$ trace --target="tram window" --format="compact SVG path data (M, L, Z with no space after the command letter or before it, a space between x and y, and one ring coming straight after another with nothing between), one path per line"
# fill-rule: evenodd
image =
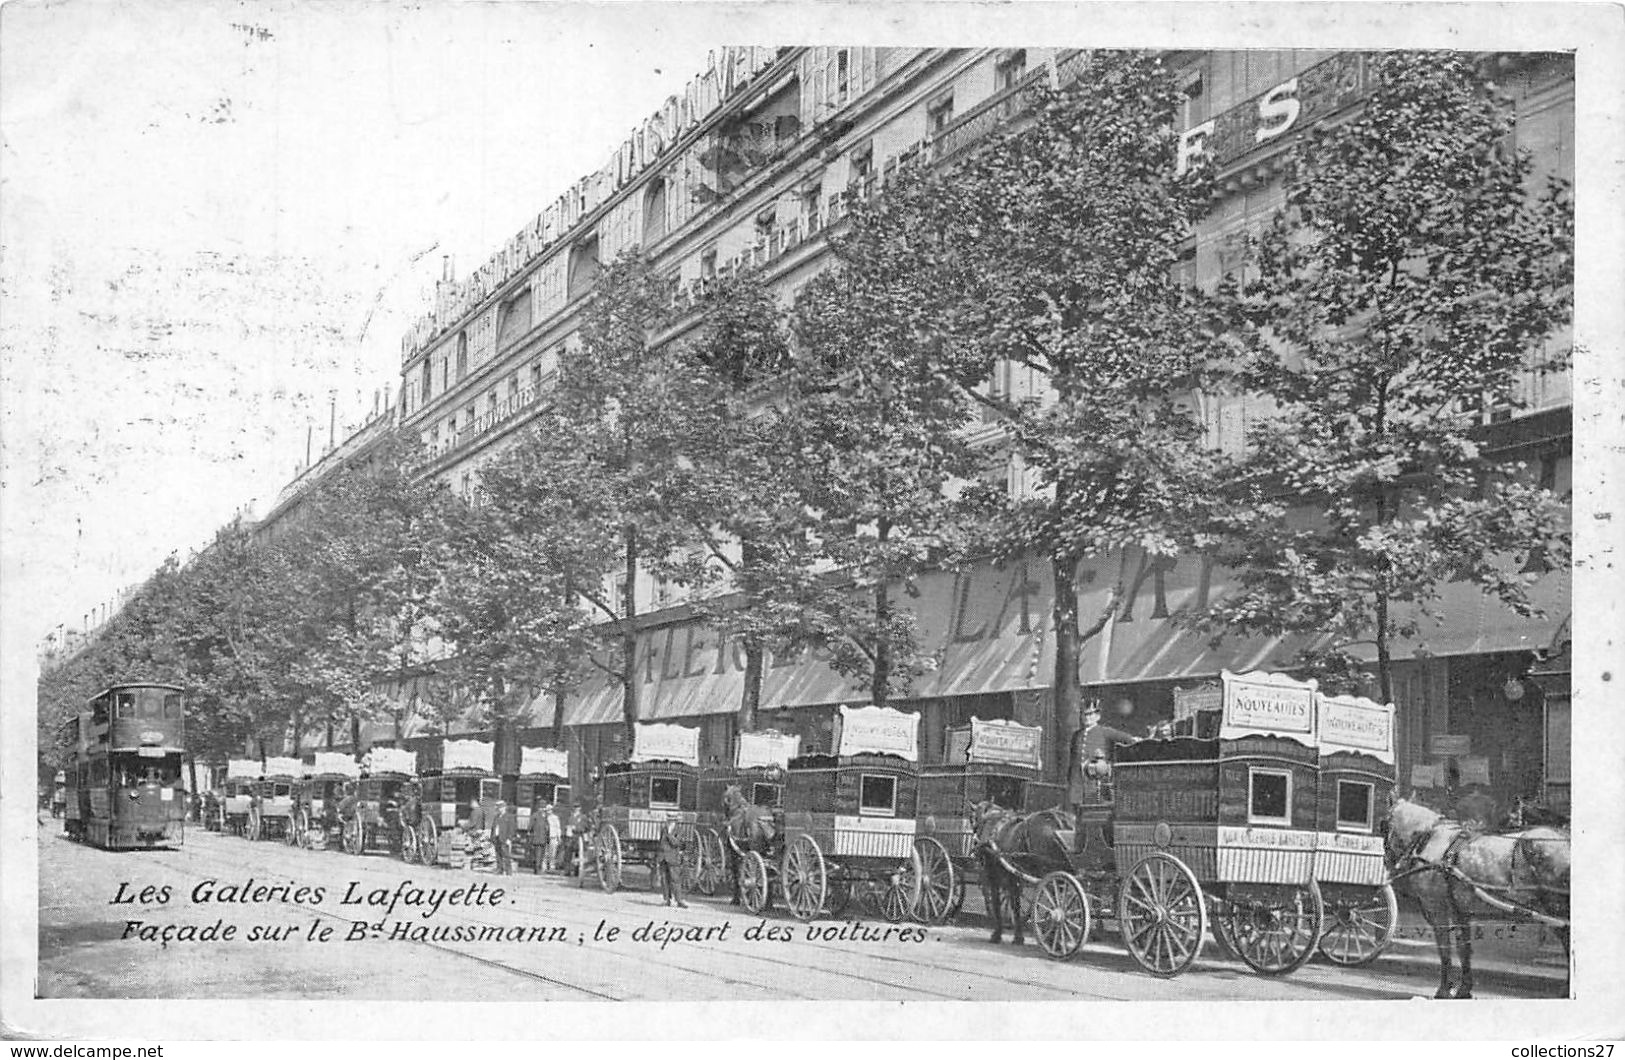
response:
M679 779L672 777L652 777L650 784L650 807L677 808L679 799Z
M108 720L109 712L109 702L108 697L104 696L94 700L92 705L93 721L98 724L104 723Z
M1366 830L1372 827L1373 794L1373 784L1351 781L1338 781L1336 825L1341 828L1350 827Z
M116 698L116 717L122 719L135 717L135 697L133 693L117 693Z
M1276 770L1252 769L1249 778L1249 823L1289 823L1291 777L1289 773Z
M859 811L861 815L882 816L895 816L896 779L892 776L863 774L860 781Z
M181 695L171 693L164 696L162 705L164 718L171 719L179 718L181 714Z
M779 785L764 783L753 783L752 792L752 802L758 806L771 807L776 806L779 800Z
M160 702L156 697L150 694L142 694L137 699L138 716L145 718L153 718L160 716Z

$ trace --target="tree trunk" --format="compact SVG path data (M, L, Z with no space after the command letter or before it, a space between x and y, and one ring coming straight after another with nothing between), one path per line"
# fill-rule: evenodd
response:
M1380 694L1380 703L1387 704L1393 702L1392 664L1389 637L1388 621L1389 603L1387 591L1379 590L1376 596L1376 625L1375 634Z
M195 757L188 755L187 760L189 783L188 792L196 795L199 791L197 779L196 762Z
M564 688L564 669L560 667L555 670L552 689L554 714L552 723L553 745L556 749L563 746L566 694Z
M1080 638L1075 578L1077 561L1070 557L1053 557L1052 562L1054 588L1052 610L1055 644L1052 686L1053 690L1057 763L1060 776L1065 779L1070 764L1068 760L1073 737L1081 724L1081 688L1078 676Z
M743 733L755 731L764 669L764 649L758 637L750 636L743 639L745 658L744 679L741 700L737 718L737 731Z
M362 753L360 721L358 714L352 711L350 717L350 747L352 755L358 759Z
M623 586L623 602L625 614L622 627L623 679L623 715L629 755L633 744L636 723L639 717L639 689L637 681L635 617L637 613L635 596L638 555L637 525L629 522L624 528L625 552L625 566Z
M892 656L890 637L887 628L890 618L889 587L883 579L874 590L874 611L877 633L874 646L873 670L871 685L871 701L875 706L886 707L889 696L889 684Z

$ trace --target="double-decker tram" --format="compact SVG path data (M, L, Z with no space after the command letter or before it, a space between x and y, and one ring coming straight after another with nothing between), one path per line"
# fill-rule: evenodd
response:
M112 686L90 700L87 709L60 727L58 744L66 786L65 831L69 836L106 849L150 848L161 845L178 846L183 840L186 793L182 785L181 763L185 745L182 688L164 683L126 683Z

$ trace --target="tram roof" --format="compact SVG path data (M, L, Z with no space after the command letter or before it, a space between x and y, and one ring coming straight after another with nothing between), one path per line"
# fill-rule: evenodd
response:
M87 700L89 702L118 690L143 688L159 688L171 690L177 692L184 692L183 686L167 682L149 681L134 681L111 684Z

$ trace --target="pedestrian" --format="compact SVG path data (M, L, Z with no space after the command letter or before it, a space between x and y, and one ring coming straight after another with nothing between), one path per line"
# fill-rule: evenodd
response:
M534 873L540 875L551 867L550 852L553 833L549 819L550 806L539 795L534 801L530 819L530 848L533 856Z
M513 876L512 844L516 833L517 825L516 807L511 806L504 800L498 799L493 809L491 821L491 835L495 853L497 874L505 876Z
M682 875L682 858L683 842L674 819L669 818L664 822L659 835L656 869L665 905L671 906L674 899L677 908L687 908L684 898Z
M549 802L545 808L549 840L546 852L549 869L558 867L559 853L562 843L563 835L560 820L553 803Z

